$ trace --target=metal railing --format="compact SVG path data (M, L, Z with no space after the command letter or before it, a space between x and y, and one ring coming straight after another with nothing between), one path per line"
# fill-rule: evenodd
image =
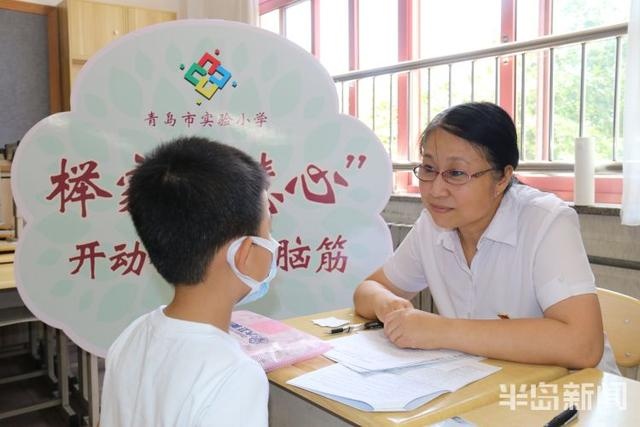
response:
M394 92L399 76L406 75L409 81L406 87L412 88L411 77L417 72L426 72L426 83L427 103L430 104L432 95L431 80L431 70L435 67L444 66L448 67L448 105L452 105L452 90L453 84L452 69L455 64L470 63L471 82L469 98L473 101L476 93L475 76L475 61L494 59L493 101L498 103L500 96L500 62L510 58L519 58L520 84L514 79L513 94L519 93L519 103L514 102L514 117L518 128L521 147L524 139L526 118L525 105L526 92L525 63L525 55L535 52L546 54L548 71L548 106L546 113L546 134L535 136L546 140L547 161L523 161L518 170L571 172L574 163L551 161L554 121L554 101L553 97L554 81L554 52L559 48L580 45L579 111L577 136L584 136L586 101L585 97L586 79L586 49L588 43L608 39L615 39L615 62L613 68L613 91L611 111L613 118L611 133L612 155L608 162L599 166L598 173L615 173L621 171L621 165L616 157L620 109L620 77L621 39L627 35L627 24L623 23L566 34L545 36L533 40L507 43L484 49L412 61L408 61L386 66L354 71L333 76L341 101L341 110L345 113L345 101L348 101L345 89L357 88L365 79L372 79L372 126L376 132L376 102L382 99L376 91L376 79L384 77L389 79L389 91L381 97L388 96L389 120L389 131L388 136L389 152L395 170L407 170L416 164L417 158L411 156L411 150L401 158L392 150L392 140L397 140L400 130L406 135L416 135L416 124L410 119L416 115L408 111L409 119L405 124L409 129L393 129L393 110ZM426 105L428 121L431 117L431 105ZM410 109L416 105L414 101L408 103ZM415 144L410 137L409 145Z

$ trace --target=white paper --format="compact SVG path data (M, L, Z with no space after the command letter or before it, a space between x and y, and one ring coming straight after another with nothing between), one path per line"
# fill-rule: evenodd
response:
M595 201L595 151L593 141L587 137L580 137L575 139L574 185L574 199L575 205L593 205Z
M362 332L341 338L332 340L333 349L325 353L326 357L349 366L360 372L369 371L378 371L430 363L457 358L466 354L451 350L427 350L399 348L389 341L382 330Z
M313 319L312 322L317 325L320 326L325 327L329 327L333 328L345 325L349 323L349 320L341 319L332 316L332 317L323 318L317 319Z
M340 364L336 364L302 375L287 382L287 383L324 396L364 411L405 411L412 410L444 393L457 390L467 384L485 377L499 370L500 368L472 360L468 360L452 369L439 369L437 364L408 368L397 371L377 372L362 374L355 372Z
M446 419L434 424L431 424L431 427L476 427L476 424L470 422L463 418L459 416L456 416Z

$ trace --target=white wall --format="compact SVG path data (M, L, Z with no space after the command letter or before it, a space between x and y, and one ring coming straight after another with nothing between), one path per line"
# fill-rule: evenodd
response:
M109 3L128 6L144 7L147 8L171 11L177 12L179 0L97 0L101 3ZM27 3L32 3L55 6L62 2L59 0L31 0Z

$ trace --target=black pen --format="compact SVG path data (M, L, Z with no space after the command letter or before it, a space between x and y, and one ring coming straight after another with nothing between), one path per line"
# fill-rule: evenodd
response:
M573 420L577 418L578 412L575 405L571 406L573 407L567 409L563 411L548 422L543 427L558 427L563 426L569 423Z
M363 329L367 330L372 329L378 329L383 327L385 325L381 321L377 320L373 320L375 321L370 321L363 324L348 325L331 329L326 332L328 334L348 333L352 331Z
M378 320L373 320L375 321L370 321L365 323L364 325L364 329L376 329L383 328L384 326L383 322L382 322Z
M346 326L334 328L331 329L326 332L328 334L336 334L346 332L346 333L350 332L353 328L351 325L347 325L349 326Z

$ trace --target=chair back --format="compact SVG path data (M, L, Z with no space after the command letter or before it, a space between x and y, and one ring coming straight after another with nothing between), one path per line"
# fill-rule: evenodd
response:
M598 287L597 291L603 318L604 329L606 333L615 355L616 362L619 366L626 367L635 367L640 365L640 300L624 294Z

